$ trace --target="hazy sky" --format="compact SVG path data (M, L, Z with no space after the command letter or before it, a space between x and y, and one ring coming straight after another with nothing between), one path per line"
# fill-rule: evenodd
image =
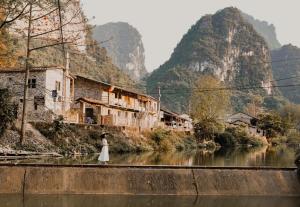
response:
M300 47L300 0L81 0L87 16L90 18L95 16L95 19L91 23L99 25L111 22L116 22L120 21L127 22L139 30L143 38L143 41L146 52L146 66L148 71L158 68L162 64L169 58L174 48L191 26L205 14L211 14L223 8L230 6L236 7L260 20L264 20L274 24L277 30L277 34L279 41L283 44L291 43Z

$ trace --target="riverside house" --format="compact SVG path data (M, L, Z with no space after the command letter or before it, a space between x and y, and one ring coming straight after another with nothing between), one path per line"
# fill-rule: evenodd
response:
M59 115L67 117L72 105L74 94L74 79L72 75L70 75L68 70L62 67L53 66L55 67L49 67L31 68L28 84L28 100L27 117L28 121L45 121L49 122L55 119ZM18 107L18 117L21 116L23 108L23 100L24 82L25 76L24 69L12 68L4 68L0 70L0 88L8 88L12 96L12 100Z
M65 121L69 123L92 124L121 127L137 131L146 130L150 130L156 127L161 127L178 131L192 131L192 120L186 115L180 115L165 109L158 111L158 100L148 95L140 93L93 79L82 76L74 76L70 74L68 69L60 67L31 68L28 84L28 98L27 119L31 122L50 122L59 116L63 116ZM23 69L0 69L0 88L8 88L12 95L13 102L18 105L18 118L22 115L24 82L25 74Z
M241 127L245 129L247 133L251 134L249 135L260 136L264 136L264 131L260 129L257 127L257 123L258 119L245 113L240 112L231 115L228 117L227 118L226 122L229 126L234 127Z
M158 101L153 97L116 86L103 82L80 76L76 76L75 85L75 99L77 104L73 108L73 113L78 113L78 123L90 123L102 125L119 126L141 130L146 129L151 129L157 126L158 120Z
M180 115L174 112L169 111L168 109L163 108L161 109L160 122L162 125L162 127L178 131L186 131L188 132L193 130L192 119L187 115L186 114Z

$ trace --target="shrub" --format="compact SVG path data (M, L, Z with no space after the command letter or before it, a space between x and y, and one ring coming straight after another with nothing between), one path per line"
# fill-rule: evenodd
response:
M164 139L168 136L169 132L165 130L159 128L159 129L154 130L151 134L151 136L150 134L152 140L157 144L159 145Z
M294 132L289 134L288 134L286 142L289 144L293 145L297 145L300 144L300 133L298 132Z
M219 143L222 147L232 147L236 146L237 142L236 138L234 137L232 133L225 131L226 132L217 135L215 139L215 142Z
M12 122L16 119L17 113L17 108L15 104L10 103L10 97L9 93L7 89L0 89L0 129L0 136L2 136L5 131Z

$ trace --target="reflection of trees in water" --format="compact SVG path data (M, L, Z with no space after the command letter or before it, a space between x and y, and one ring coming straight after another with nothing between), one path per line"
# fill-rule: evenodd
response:
M212 166L266 166L289 167L294 166L295 156L296 149L288 147L284 145L282 145L275 147L247 148L220 148L219 150L215 151L202 150L189 152L151 152L136 154L132 153L128 154L110 154L111 164L121 164L144 165L189 165ZM98 154L85 156L74 156L59 158L49 158L33 159L13 161L13 162L24 163L40 163L63 164L94 164L98 163Z

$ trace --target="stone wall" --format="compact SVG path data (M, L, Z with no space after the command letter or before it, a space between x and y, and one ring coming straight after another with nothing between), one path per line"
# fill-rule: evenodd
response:
M150 167L138 167L104 166L91 165L85 168L78 166L72 166L52 167L44 165L39 167L27 165L28 166L0 166L0 194L46 194L50 195L63 194L104 194L127 195L184 195L253 196L300 196L300 184L297 178L297 174L295 169L271 169L245 168L241 169L219 168L203 168L173 167L165 168L157 166Z

